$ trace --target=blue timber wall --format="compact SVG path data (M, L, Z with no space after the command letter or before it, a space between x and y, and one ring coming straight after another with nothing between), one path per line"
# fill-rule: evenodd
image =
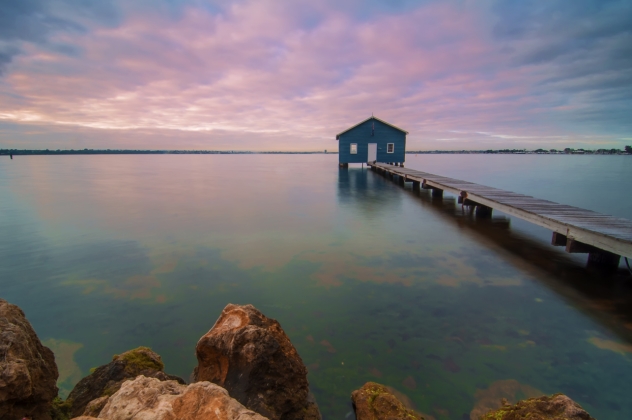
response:
M366 163L368 159L368 143L377 143L377 162L384 162L405 163L405 154L406 134L401 131L374 119L369 120L340 135L339 140L339 163ZM357 144L358 154L350 154L350 146L353 142ZM394 153L387 153L387 143L394 143ZM375 124L374 134L372 137L372 124Z

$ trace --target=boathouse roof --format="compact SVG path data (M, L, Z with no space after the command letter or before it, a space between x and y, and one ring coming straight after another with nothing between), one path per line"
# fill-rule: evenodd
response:
M373 116L370 117L352 126L341 132L336 135L336 140L338 140L341 135L366 122L373 119L387 125L400 131L406 134L410 134L408 132L396 126L378 118Z

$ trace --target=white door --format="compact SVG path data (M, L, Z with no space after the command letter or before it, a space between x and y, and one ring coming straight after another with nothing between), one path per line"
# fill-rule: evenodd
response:
M375 143L369 143L368 146L368 157L367 162L372 162L376 161L377 157L377 144Z

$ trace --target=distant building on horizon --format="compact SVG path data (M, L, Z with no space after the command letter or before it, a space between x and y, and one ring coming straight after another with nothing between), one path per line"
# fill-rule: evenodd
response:
M378 162L402 165L405 161L406 136L408 132L376 117L373 116L347 129L336 135L336 138L339 142L339 165L347 168L349 163L359 163Z

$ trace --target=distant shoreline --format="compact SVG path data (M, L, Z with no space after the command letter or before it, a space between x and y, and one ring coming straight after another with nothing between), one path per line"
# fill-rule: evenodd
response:
M107 154L111 155L132 154L328 154L337 155L338 151L237 151L215 150L143 150L121 149L81 149L77 150L73 149L64 150L34 149L0 149L0 155L13 155L17 156L22 155L84 155ZM617 149L609 149L587 150L583 149L547 150L539 149L530 151L517 149L500 149L498 150L460 150L456 151L444 150L437 150L429 151L425 150L411 151L407 151L406 154L523 154L557 154L566 155L570 154L579 155L631 155L632 153Z

